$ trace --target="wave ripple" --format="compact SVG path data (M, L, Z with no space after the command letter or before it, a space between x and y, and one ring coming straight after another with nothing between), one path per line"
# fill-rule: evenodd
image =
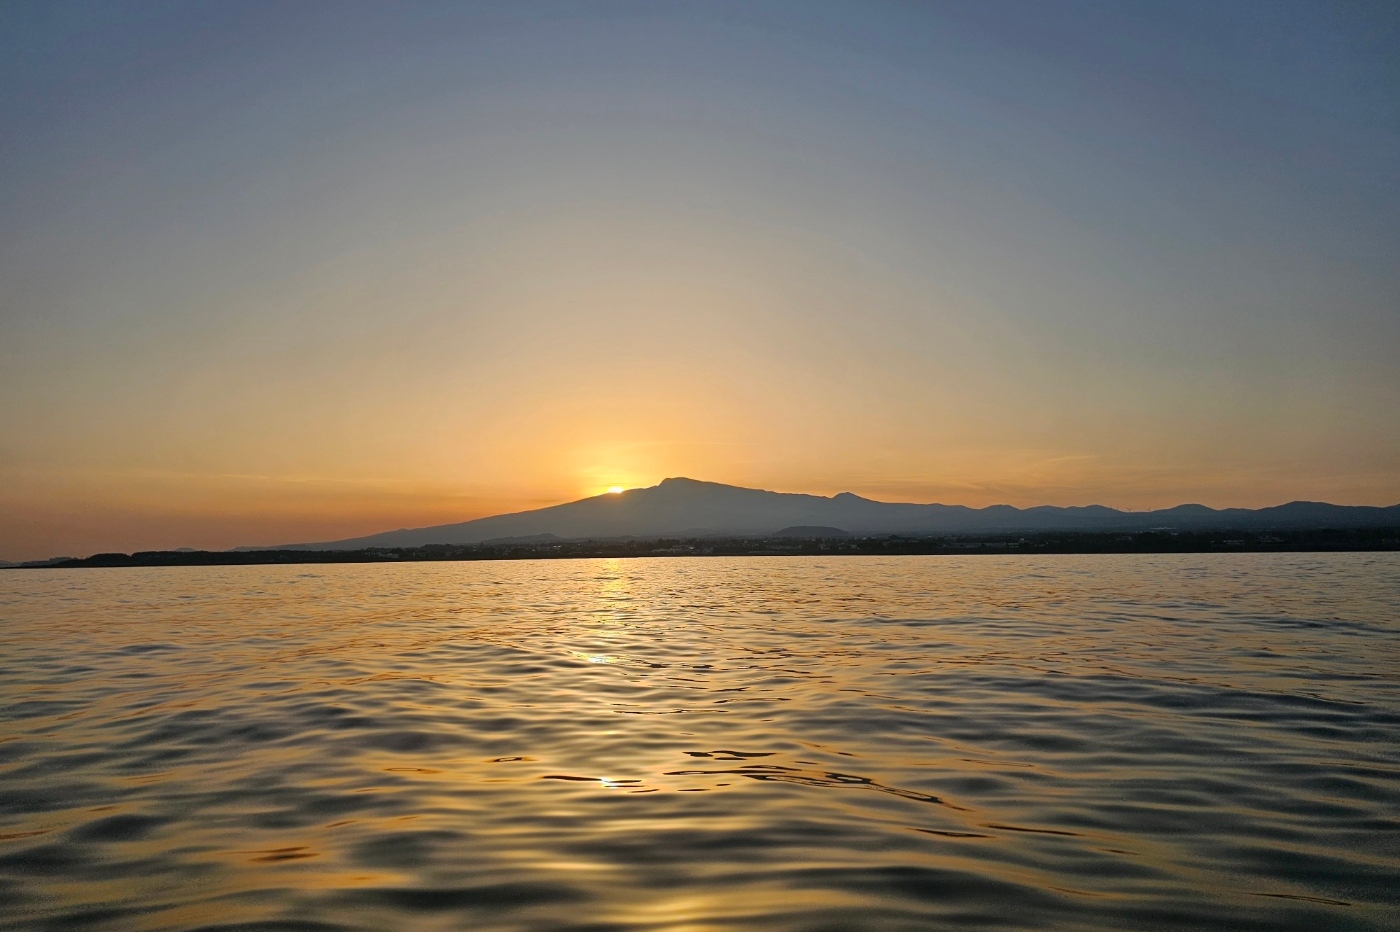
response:
M650 560L37 571L0 573L0 925L23 929L577 930L1062 929L1383 929L1400 927L1400 566L1395 554L1244 555Z

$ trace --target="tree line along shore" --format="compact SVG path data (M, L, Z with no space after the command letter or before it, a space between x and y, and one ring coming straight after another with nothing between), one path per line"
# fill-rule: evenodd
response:
M20 564L8 568L54 568L300 564L638 557L1036 554L1400 551L1400 528L1243 531L1060 532L922 537L887 535L866 537L760 538L733 537L579 540L428 545L419 547L348 550L275 549L236 551L144 551L132 553L100 553L84 558L57 558Z

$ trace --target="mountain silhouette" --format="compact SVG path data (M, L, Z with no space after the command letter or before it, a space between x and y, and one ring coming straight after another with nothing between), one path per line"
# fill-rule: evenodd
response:
M519 540L637 538L728 536L767 536L793 528L838 528L857 536L896 534L915 535L1002 532L1144 530L1163 527L1177 530L1232 529L1247 530L1400 526L1400 507L1343 506L1301 501L1256 510L1237 508L1218 510L1195 504L1147 512L1125 512L1099 505L1068 507L1040 506L1023 509L1001 504L978 509L956 505L876 502L845 491L832 497L751 489L685 478L668 478L656 486L600 495L550 507L425 528L401 529L346 540L282 545L276 549L344 550ZM238 550L269 549L262 547L242 547Z

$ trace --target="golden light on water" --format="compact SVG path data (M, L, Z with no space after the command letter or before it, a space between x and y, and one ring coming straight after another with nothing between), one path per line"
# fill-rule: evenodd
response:
M1260 928L1386 928L1395 859L1384 834L1354 828L1386 821L1396 781L1375 764L1379 717L1397 714L1393 693L1379 678L1348 675L1366 664L1395 667L1394 645L1357 637L1390 616L1396 560L1341 554L1022 556L528 560L303 566L151 568L86 573L76 600L74 570L0 572L0 647L11 662L0 682L0 722L27 739L9 743L0 882L26 893L0 902L0 927L66 927L111 902L149 900L152 924L269 926L301 910L333 929L412 927L431 911L443 926L495 931L576 927L707 929L958 927L968 908L1012 926L1030 902L1045 902L1044 929L1121 928L1121 916L1190 908L1202 929L1235 927L1244 915ZM1301 691L1316 692L1333 727L1300 743L1296 727ZM1263 851L1285 831L1309 838L1309 851L1239 866L1238 851ZM49 790L56 760L73 771L61 793ZM1104 592L1120 593L1111 624L1100 623ZM1191 811L1161 788L1175 783L1190 795ZM63 872L32 869L62 856ZM1302 623L1325 612L1336 625ZM1263 792L1277 807L1249 806Z

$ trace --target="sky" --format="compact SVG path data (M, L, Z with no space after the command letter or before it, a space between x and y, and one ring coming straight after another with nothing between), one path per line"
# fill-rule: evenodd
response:
M238 3L10 1L0 15L0 559L320 540L526 509L680 476L779 490L972 505L1261 506L1302 499L1387 506L1400 499L1400 6L1389 2L898 2Z

